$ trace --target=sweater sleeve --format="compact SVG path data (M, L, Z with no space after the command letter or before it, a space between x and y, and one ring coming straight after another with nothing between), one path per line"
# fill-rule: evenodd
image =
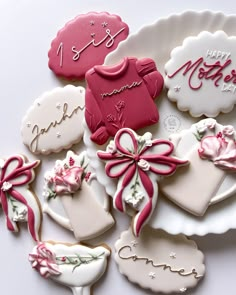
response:
M138 74L142 77L145 83L150 95L152 98L156 98L161 92L163 88L164 83L164 79L160 73L157 69L155 63L152 59L148 58L144 58L136 61L136 66Z
M101 112L99 107L97 104L96 100L93 95L91 90L87 87L86 91L85 100L86 109L85 110L85 119L88 126L92 134L91 135L91 140L100 145L103 144L108 140L109 136L103 121Z

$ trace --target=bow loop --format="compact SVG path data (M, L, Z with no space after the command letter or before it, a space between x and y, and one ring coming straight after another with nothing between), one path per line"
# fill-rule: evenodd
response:
M155 207L157 196L156 182L158 175L169 175L175 172L178 165L186 164L189 161L185 161L169 156L172 154L174 147L170 141L158 139L153 141L151 138L151 133L146 133L142 136L138 136L134 131L128 128L123 128L118 131L113 141L108 146L106 152L98 152L98 157L106 161L105 171L108 176L112 178L119 178L118 186L114 198L114 207L120 211L124 212L126 199L128 199L129 204L133 205L138 212L135 217L134 228L133 232L138 235L144 225L149 219ZM143 203L137 208L138 199ZM138 197L139 192L144 196ZM135 184L130 185L131 181Z
M27 216L29 230L34 240L37 241L38 239L37 234L35 230L35 218L33 209L29 206L27 201L25 197L21 193L15 189L15 187L27 185L29 183L33 180L34 176L32 169L39 165L39 161L35 161L29 164L25 164L23 156L16 156L11 157L6 160L0 172L0 199L3 210L6 216L7 228L11 231L17 231L15 223L9 216L8 204L8 200L9 196L26 206L27 210L28 218Z

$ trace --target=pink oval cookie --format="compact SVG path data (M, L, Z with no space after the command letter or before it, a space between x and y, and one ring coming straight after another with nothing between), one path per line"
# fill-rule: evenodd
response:
M86 71L95 65L103 64L106 55L115 49L121 41L127 38L129 31L127 24L123 22L119 16L110 14L106 12L98 13L94 12L80 15L66 24L58 33L56 37L51 43L51 47L48 54L49 58L49 67L56 75L71 79L84 79Z

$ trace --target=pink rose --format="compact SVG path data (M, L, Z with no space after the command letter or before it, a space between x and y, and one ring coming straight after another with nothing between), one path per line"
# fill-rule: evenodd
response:
M236 145L235 141L231 139L227 142L223 137L219 136L207 136L202 139L200 145L201 143L201 146L198 151L201 158L211 160L217 166L223 169L225 169L236 170Z
M46 246L44 243L40 243L33 249L33 253L29 254L29 260L31 263L32 267L36 269L43 277L47 278L52 275L59 275L62 273L59 271L59 267L56 263L56 258L55 254L50 251Z
M76 192L81 186L82 182L82 177L84 170L83 168L76 166L69 168L64 168L57 171L55 175L53 180L55 188L54 188L57 195L62 194L72 194Z
M227 136L231 136L234 135L234 127L230 125L226 125L228 126L225 126L223 130L222 129L223 134Z
M214 160L215 158L219 156L220 151L222 148L226 143L224 139L225 138L213 136L206 136L201 140L200 147L198 150L200 157L204 159Z

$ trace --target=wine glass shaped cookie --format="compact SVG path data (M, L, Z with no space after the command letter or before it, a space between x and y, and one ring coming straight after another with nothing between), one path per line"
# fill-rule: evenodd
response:
M35 161L31 163L27 163L26 159L21 155L14 155L5 159L0 159L0 202L4 213L6 217L6 224L9 231L18 232L18 223L27 222L30 234L35 241L40 240L39 235L42 218L41 209L39 201L29 186L34 179L35 175L33 170L39 165L40 161Z
M174 143L175 147L174 154L179 157L184 156L188 159L190 164L187 169L184 167L180 167L178 175L168 177L160 182L161 191L174 202L186 210L195 215L203 215L206 211L209 205L220 201L232 195L236 192L236 162L236 143L235 139L236 135L234 128L230 125L224 126L218 123L213 118L209 118L192 125L190 129L181 131L181 133L172 135L170 139Z
M48 92L44 93L41 97L37 99L27 112L22 122L21 132L23 141L32 153L37 154L48 154L52 152L57 152L70 147L81 140L84 130L82 125L82 121L84 117L84 110L85 104L84 100L85 90L83 87L77 87L70 85L63 87L58 87Z
M54 169L45 174L45 184L44 193L45 197L44 212L48 213L57 223L73 232L76 239L80 241L89 239L100 235L109 229L114 225L114 220L109 211L109 205L108 198L103 187L98 182L95 175L90 168L86 152L82 152L80 155L76 155L73 151L68 151L65 159L56 161ZM55 211L50 205L54 199L60 199L67 217L62 216Z
M71 245L59 243L46 242L42 242L33 248L33 252L29 254L29 260L33 268L40 273L42 277L51 279L72 289L73 295L91 295L91 286L95 283L102 277L107 267L107 260L110 255L110 249L105 245L99 246L92 248L79 244Z
M86 73L86 78L87 84L85 100L85 117L87 125L91 132L91 140L100 145L104 144L110 136L114 137L117 131L122 128L127 127L134 130L157 123L159 119L159 115L154 100L161 92L163 85L163 78L157 70L155 63L151 58L144 58L139 60L136 58L130 58L126 57L118 64L111 66L95 66Z
M158 194L158 189L157 182L161 176L166 176L174 173L178 165L183 165L189 162L175 157L171 157L174 147L170 141L161 139L156 139L152 140L152 135L148 132L141 136L137 135L134 131L128 128L122 128L116 134L114 140L110 141L106 151L98 151L98 157L106 162L105 170L107 175L112 178L118 178L117 189L113 200L113 204L116 209L123 212L131 208L135 211L132 226L135 236L138 236L143 226L147 223L151 216L156 205Z
M127 24L123 22L119 16L110 14L106 12L97 13L93 12L89 13L80 15L66 24L58 33L56 37L52 42L51 47L48 54L49 58L49 67L56 75L71 79L84 79L86 71L93 67L95 65L102 65L107 54L116 49L116 48L121 41L127 38L129 31Z
M199 251L195 242L186 238L184 235L170 235L161 230L154 230L147 226L143 230L139 237L134 236L131 229L122 233L120 238L115 245L115 259L121 273L125 275L132 282L137 284L146 289L150 289L154 292L160 292L169 293L173 292L184 293L187 289L196 285L203 276L205 272L205 267L203 263L204 259L203 253Z
M221 112L227 113L231 111L236 101L236 71L235 67L236 55L235 51L236 41L236 36L227 36L225 32L219 31L212 33L204 31L195 37L189 37L184 40L183 45L176 48L171 52L171 59L166 63L165 68L166 74L165 85L168 89L168 98L172 101L176 102L179 110L184 111L189 111L193 117L198 117L205 115L208 117L215 117Z

